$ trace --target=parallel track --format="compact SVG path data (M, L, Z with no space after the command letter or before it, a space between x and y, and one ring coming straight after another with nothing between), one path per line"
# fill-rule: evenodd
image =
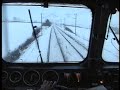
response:
M84 60L84 56L76 49L74 45L72 45L70 41L58 30L58 31L64 38L75 50Z
M51 42L52 40L52 34L55 34L55 35L57 42L58 45L63 58L63 59L65 63L65 54L64 56L63 51L59 41L58 38L54 30L54 28L51 28L50 36L49 41L48 49L47 56L47 62L50 62L50 52L51 48L50 48L52 44Z
M57 28L65 34L72 39L78 44L82 46L85 50L89 50L79 42L76 40L74 39L76 38L74 38L65 32L61 29L57 27Z

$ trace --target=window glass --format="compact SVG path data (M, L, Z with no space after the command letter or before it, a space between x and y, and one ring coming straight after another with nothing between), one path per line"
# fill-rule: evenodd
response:
M106 37L104 44L102 55L103 59L108 62L119 62L119 42L118 44L119 38L119 13L117 10L116 14L112 14L111 17L111 21L110 19L110 18L109 18L107 30Z
M5 61L13 63L41 63L41 56L44 63L66 63L79 62L83 61L86 57L88 52L88 48L90 35L91 26L92 18L92 14L90 10L90 9L83 5L64 5L65 7L60 7L63 6L63 5L57 4L50 4L49 8L44 8L40 6L33 6L26 4L27 5L13 3L15 4L3 4L2 7L2 56ZM31 14L32 20L32 25L31 22L30 16ZM36 39L35 37L37 37L37 41ZM30 10L30 14L29 11L28 10ZM33 23L33 28L32 26Z

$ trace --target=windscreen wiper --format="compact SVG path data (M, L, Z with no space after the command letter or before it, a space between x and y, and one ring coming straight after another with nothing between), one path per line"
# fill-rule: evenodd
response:
M110 25L110 24L109 22L109 27L114 36L116 41L117 41L118 45L120 45L120 43L116 35L115 34L115 33ZM110 21L111 23L112 14L110 14ZM108 30L109 30L109 29L108 28ZM108 32L109 34L109 31ZM108 38L108 35L107 36Z
M39 53L41 61L41 63L43 63L43 59L42 58L40 49L39 45L35 31L33 24L31 15L30 10L28 10L30 18L31 24L33 29L33 33L36 41Z
M115 39L120 46L120 43L118 39L113 30L110 25L109 27L113 34L115 38Z

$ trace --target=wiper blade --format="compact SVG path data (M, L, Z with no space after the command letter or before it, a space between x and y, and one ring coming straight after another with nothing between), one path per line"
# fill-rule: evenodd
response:
M30 18L31 24L33 29L33 33L36 41L39 53L41 61L41 63L43 63L43 59L42 58L40 49L39 45L35 31L33 24L31 15L30 10L28 10Z
M108 37L109 29L110 29L115 38L116 42L117 40L118 45L120 45L120 43L115 33L110 25L112 17L112 14L110 14L110 19L108 29L107 37L106 40Z
M120 43L118 39L113 30L110 25L109 27L113 34L115 38L115 39L120 46Z

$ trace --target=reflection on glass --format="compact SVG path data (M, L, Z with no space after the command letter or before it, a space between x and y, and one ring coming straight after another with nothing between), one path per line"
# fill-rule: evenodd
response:
M88 50L89 41L91 25L92 18L92 14L90 10L85 6L81 5L82 8L76 8L71 5L66 5L70 7L59 7L59 5L55 5L58 7L54 7L54 5L52 5L48 8L44 8L40 6L24 6L20 5L18 6L14 4L15 5L3 5L2 8L2 38L3 36L2 43L2 56L5 61L15 63L41 63L41 61L35 38L35 34L39 43L40 51L40 52L42 56L44 63L65 63L78 62L82 61L86 58ZM33 24L35 32L34 34L33 29L31 25L30 18L28 11L29 8L30 10Z

